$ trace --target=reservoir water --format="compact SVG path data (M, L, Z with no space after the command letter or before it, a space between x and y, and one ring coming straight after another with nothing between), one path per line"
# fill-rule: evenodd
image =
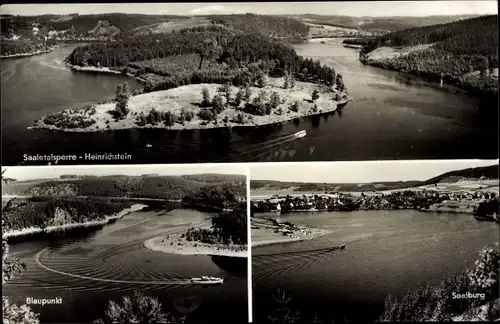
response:
M278 288L285 288L292 298L290 308L300 310L301 321L311 321L315 314L325 320L334 317L336 322L377 320L383 311L384 300L389 293L399 297L420 285L436 285L448 276L460 274L463 270L473 265L483 247L499 241L498 224L476 221L471 215L439 213L426 213L410 210L395 211L315 212L292 213L283 215L271 214L261 214L256 217L270 217L300 225L304 225L330 230L329 234L310 241L299 242L258 247L252 249L252 274L254 319L265 321L277 307L272 297ZM325 253L321 249L346 243L345 251Z
M179 315L188 314L189 322L205 322L248 321L247 288L247 259L243 258L175 255L152 251L144 247L143 242L150 238L186 231L189 227L210 223L212 214L186 209L177 209L169 212L143 211L130 213L113 224L107 225L98 231L80 235L61 235L42 240L34 240L11 244L10 248L13 255L22 258L28 266L28 270L3 286L4 294L16 303L26 303L26 297L41 298L62 298L62 305L32 305L34 311L40 313L40 321L45 322L86 323L103 316L110 300L121 301L123 296L130 295L137 291L149 296L157 296L163 306L163 310ZM186 278L205 276L224 277L224 284L215 286L199 286L182 283Z
M221 129L198 131L135 130L109 131L93 133L68 133L25 129L35 120L49 113L113 98L117 84L127 81L133 89L141 86L134 80L120 75L92 74L70 71L62 62L75 45L62 45L51 53L24 58L1 60L2 158L3 165L18 165L41 162L23 162L23 154L48 154L129 153L133 159L98 163L154 163L288 161L380 160L399 159L460 159L471 158L498 159L498 132L497 103L485 104L478 99L450 87L440 87L401 73L362 65L358 58L358 50L343 47L339 39L323 44L316 42L294 46L300 55L320 60L323 64L329 64L342 74L349 93L354 99L343 108L329 115L310 117L272 127ZM305 129L308 136L289 142L283 137ZM94 160L77 160L78 164L96 164Z

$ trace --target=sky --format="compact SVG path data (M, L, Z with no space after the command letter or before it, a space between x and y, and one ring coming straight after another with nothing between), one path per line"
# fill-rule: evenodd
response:
M385 161L363 162L304 163L292 164L272 164L253 166L250 171L250 179L259 180L270 180L296 182L339 183L361 183L399 181L420 180L426 180L439 175L450 171L483 166L498 165L498 160L449 160L435 161L428 160L424 161Z
M185 164L177 165L117 165L95 166L17 166L2 168L6 169L4 176L9 178L13 178L19 181L26 180L59 178L62 175L93 175L97 176L114 175L129 175L136 176L146 174L156 174L168 176L183 175L191 175L208 173L229 174L246 175L246 166L239 164L193 164L189 165Z
M274 15L287 14L311 14L357 16L420 16L443 15L480 14L498 14L498 8L497 1L486 0L482 1L388 1L314 2L272 2L194 3L137 3L59 4L9 4L0 6L0 13L5 14L25 15L62 14L76 13L83 14L116 13L187 15L228 14L249 13Z

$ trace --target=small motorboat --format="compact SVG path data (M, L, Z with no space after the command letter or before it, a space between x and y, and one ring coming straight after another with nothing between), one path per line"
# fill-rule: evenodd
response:
M296 138L300 138L305 137L307 133L305 132L307 131L304 130L300 131L294 134L295 139Z
M147 148L151 148L152 146L152 145L148 143L146 146Z
M223 282L223 278L211 277L207 276L203 276L200 278L194 277L196 278L191 278L191 283L195 284L206 285L211 285L222 284Z

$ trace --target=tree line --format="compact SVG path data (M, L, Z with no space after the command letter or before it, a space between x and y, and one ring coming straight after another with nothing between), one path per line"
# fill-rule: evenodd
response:
M244 181L230 181L202 187L197 190L187 194L183 199L183 203L196 206L197 205L208 206L220 208L231 208L239 204L246 196L246 185Z
M131 202L123 202L100 199L88 199L65 197L37 197L22 201L16 202L16 208L12 209L6 213L2 215L2 218L11 230L19 230L34 227L44 228L51 225L61 225L73 223L83 223L87 221L94 221L103 220L105 216L109 216L119 212L131 206ZM63 219L57 219L56 214L57 210L63 210L66 214ZM56 221L64 223L53 223Z

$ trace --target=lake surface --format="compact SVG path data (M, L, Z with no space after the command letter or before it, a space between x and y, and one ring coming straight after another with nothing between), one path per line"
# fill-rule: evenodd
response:
M136 291L159 298L164 310L179 313L187 313L186 308L193 306L193 310L187 319L191 322L218 322L231 320L244 322L248 320L246 258L213 258L209 256L189 256L168 254L148 250L142 244L147 239L165 234L185 231L189 227L210 222L212 214L186 209L179 209L168 212L135 212L127 215L113 224L105 226L100 230L87 235L55 236L48 240L29 241L11 245L11 253L27 262L28 270L18 277L3 286L4 294L10 297L13 302L26 303L26 297L43 298L61 297L63 301L62 305L32 306L35 311L40 313L41 322L55 322L78 323L89 322L103 316L109 300L121 301L123 295L131 295ZM178 283L187 278L203 276L224 277L224 285L205 287ZM54 271L41 267L36 260L37 253L40 263ZM61 272L71 274L65 276ZM94 278L87 279L81 276ZM120 281L133 281L128 283Z
M331 233L311 241L252 248L252 273L254 320L265 320L277 306L271 296L279 288L285 288L292 297L291 306L300 309L302 321L313 319L315 311L322 319L331 319L333 315L339 321L376 320L383 312L384 300L389 293L396 296L402 296L410 289L429 283L437 284L447 276L460 274L465 268L473 266L479 252L485 246L499 241L498 224L476 221L471 215L438 213L426 213L409 211L366 211L344 212L306 212L281 215L279 220L326 229ZM327 253L319 250L346 243L345 251ZM278 218L278 214L258 214L258 217Z
M489 105L456 89L432 84L404 74L363 65L358 60L358 50L343 47L339 39L322 44L317 42L294 46L298 53L330 65L343 75L345 84L354 100L335 113L319 117L310 117L271 127L222 129L198 131L135 130L107 131L95 133L66 133L25 129L35 120L49 113L93 103L113 97L117 84L127 81L133 89L141 86L134 80L120 75L92 74L71 71L61 63L75 45L64 45L50 53L26 58L2 60L2 165L34 164L42 162L23 162L23 154L48 154L127 153L133 155L130 160L114 161L77 160L77 164L116 163L250 162L257 161L306 161L475 158L498 159L498 118L487 111L497 111L497 103ZM286 136L305 129L307 137L291 141Z

